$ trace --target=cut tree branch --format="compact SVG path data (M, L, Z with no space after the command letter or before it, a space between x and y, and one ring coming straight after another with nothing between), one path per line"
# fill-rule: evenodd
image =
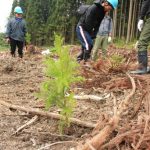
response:
M106 95L105 97L101 97L94 95L80 95L82 96L78 95L75 95L74 98L80 100L84 100L88 99L96 101L101 101L110 97L110 94Z
M55 113L42 111L38 109L31 108L27 108L16 105L11 104L3 101L1 100L0 99L0 104L8 107L9 108L15 109L18 110L29 113L36 115L43 116L50 118L56 119L58 120L62 120L64 119L62 115ZM70 118L70 122L79 126L91 128L95 128L96 125L95 124L83 121L80 120L75 118Z

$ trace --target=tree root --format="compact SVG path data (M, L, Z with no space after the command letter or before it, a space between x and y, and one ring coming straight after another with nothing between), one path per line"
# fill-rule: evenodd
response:
M128 74L126 75L130 78L132 85L132 89L131 93L127 96L126 97L124 101L123 101L119 107L119 109L117 112L116 107L115 105L114 112L115 110L113 118L110 120L108 125L107 125L96 135L88 142L90 144L85 143L82 148L78 149L81 150L91 150L91 147L90 149L89 144L94 148L97 150L98 149L100 149L103 144L110 135L114 130L117 126L121 117L122 117L123 112L127 109L130 101L129 101L132 96L134 95L136 88L135 82L133 78Z

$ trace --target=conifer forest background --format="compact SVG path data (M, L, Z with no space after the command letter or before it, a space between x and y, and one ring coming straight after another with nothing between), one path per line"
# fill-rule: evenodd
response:
M23 8L24 12L24 18L26 19L28 28L28 33L31 35L32 43L38 45L46 45L53 42L54 38L54 32L61 34L65 38L65 42L70 44L74 44L76 41L76 36L75 29L77 22L79 18L76 13L77 8L83 3L88 4L92 4L94 0L23 0L17 1L19 0L14 0L12 9L12 13L13 15L13 10L16 5L20 5ZM119 0L119 5L118 9L112 12L110 12L110 14L113 19L113 37L125 40L126 42L127 43L133 40L138 38L139 34L137 28L138 14L141 7L142 0Z

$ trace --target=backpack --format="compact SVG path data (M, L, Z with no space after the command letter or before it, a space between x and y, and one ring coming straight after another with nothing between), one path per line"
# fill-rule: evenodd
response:
M78 12L76 13L80 16L84 15L90 6L91 5L87 5L81 4L83 5L80 5L76 12Z

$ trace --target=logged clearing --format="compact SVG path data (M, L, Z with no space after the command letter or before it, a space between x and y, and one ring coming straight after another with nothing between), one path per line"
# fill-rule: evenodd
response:
M85 81L76 85L73 85L71 90L74 91L77 101L77 105L74 111L71 122L71 126L65 130L63 135L60 134L58 130L59 116L60 110L55 107L50 108L45 114L44 102L36 97L36 93L39 92L41 83L44 79L44 74L43 72L44 66L42 62L44 57L40 52L36 53L26 54L22 61L17 58L11 58L7 52L1 52L0 57L0 150L78 150L119 150L117 149L124 150L150 150L150 75L136 75L128 74L129 70L135 69L137 65L136 54L135 50L122 49L111 46L108 51L108 59L102 60L101 58L96 62L89 62L85 63L81 62L80 66L80 74L85 77ZM71 48L72 55L76 57L79 47L73 46ZM119 56L121 56L121 61Z

